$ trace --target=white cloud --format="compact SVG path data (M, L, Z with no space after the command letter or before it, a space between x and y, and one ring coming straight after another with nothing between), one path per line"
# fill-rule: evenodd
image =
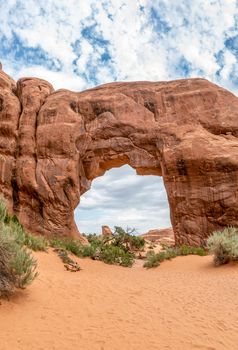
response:
M145 232L152 228L167 227L171 226L169 215L169 211L167 198L162 178L154 176L138 176L133 169L128 166L109 170L105 175L94 180L91 189L81 197L81 202L75 212L76 221L81 232L87 232L85 233L95 232L99 233L102 225L108 225L112 228L114 226L133 227L137 228L140 233Z
M17 79L26 76L36 77L47 80L48 81L53 84L55 89L66 88L64 89L69 89L75 91L80 91L86 89L87 85L86 81L85 81L81 78L72 74L64 72L54 72L40 66L32 66L30 67L23 67L15 74L15 78Z
M227 59L220 78L216 77L216 72L221 68L215 54L222 50L229 53L224 43L227 37L237 35L236 22L237 8L235 0L224 1L198 0L192 3L188 0L174 1L162 0L155 2L151 0L110 0L103 2L94 1L62 0L58 2L51 0L43 4L35 0L29 0L26 5L23 1L11 1L0 6L1 32L10 39L14 31L26 46L39 47L51 57L61 61L63 74L75 75L72 63L75 62L79 73L82 77L90 79L89 69L91 69L97 83L103 83L109 80L162 80L183 77L183 72L177 65L181 58L185 58L190 65L190 76L201 75L226 86L231 87L228 77L232 69L232 64ZM97 37L107 41L106 46L111 59L105 63L100 62L100 58L104 48L96 41ZM84 29L94 25L94 31L90 37L85 36ZM81 56L74 51L74 44L77 40L80 44ZM15 77L19 70L16 64ZM156 15L152 16L152 9ZM56 75L51 77L57 80Z

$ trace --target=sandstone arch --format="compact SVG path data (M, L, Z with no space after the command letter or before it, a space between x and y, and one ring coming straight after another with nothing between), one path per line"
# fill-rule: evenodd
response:
M177 243L200 245L212 230L229 225L237 225L238 215L238 99L231 93L203 79L191 79L168 82L158 82L112 83L79 93L62 90L54 91L48 82L35 78L20 79L17 83L0 70L0 190L7 200L10 208L30 231L47 235L53 234L75 236L78 232L74 222L73 212L80 199L80 195L89 189L91 181L112 167L128 164L136 170L138 174L156 174L163 177L169 200L172 222Z

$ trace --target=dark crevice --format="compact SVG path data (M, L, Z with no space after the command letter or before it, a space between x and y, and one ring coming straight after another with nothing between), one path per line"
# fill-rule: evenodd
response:
M145 100L144 103L144 107L148 109L148 110L154 114L155 114L156 110L154 102L152 101Z
M75 113L79 113L79 109L78 105L76 101L71 101L70 103L70 107Z
M17 173L16 162L19 155L19 131L20 121L23 109L22 103L21 99L19 95L18 82L17 84L17 88L14 88L12 91L14 94L18 99L20 107L20 111L19 112L17 125L16 140L16 146L14 154L14 159L11 180L12 189L13 209L14 213L17 213L19 210L20 199L19 196L19 187L17 181Z
M38 195L37 198L39 202L39 213L42 218L44 217L44 209L43 211L44 207L43 202L39 200L39 199Z
M64 184L63 185L63 191L66 197L70 204L70 197L68 193L68 190L74 186L74 183L72 179L68 178Z
M4 102L2 98L0 96L0 112L3 110L3 106Z
M17 172L15 164L14 167L12 171L12 175L11 182L12 187L13 203L13 210L16 214L18 212L19 208L19 202L20 204L19 195L19 187L17 181Z
M21 116L23 111L23 106L19 91L20 90L19 86L19 82L17 82L17 86L16 89L13 90L13 92L18 99L20 106L20 110L18 119L17 132L19 129Z
M176 163L177 167L177 168L179 175L186 176L187 174L187 169L185 161L182 157L181 159L178 159Z

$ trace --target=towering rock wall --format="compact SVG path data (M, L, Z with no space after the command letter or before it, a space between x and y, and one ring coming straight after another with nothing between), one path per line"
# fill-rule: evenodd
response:
M7 201L10 210L15 213L30 232L48 235L78 236L78 232L73 217L74 210L79 203L81 195L89 189L93 179L104 174L106 170L126 164L132 166L139 175L152 174L162 176L167 192L175 238L178 244L200 245L213 230L238 223L238 99L231 93L203 79L191 79L168 82L154 82L112 83L79 93L62 90L54 91L51 85L46 81L34 78L22 78L16 83L0 69L0 189Z

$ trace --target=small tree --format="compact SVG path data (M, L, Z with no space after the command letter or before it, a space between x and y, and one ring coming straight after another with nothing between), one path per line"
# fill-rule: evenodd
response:
M122 227L116 226L113 234L113 238L111 238L112 244L116 245L114 246L119 246L127 251L131 251L140 250L145 246L145 241L142 237L134 235L136 231L136 229L127 227L125 231Z

